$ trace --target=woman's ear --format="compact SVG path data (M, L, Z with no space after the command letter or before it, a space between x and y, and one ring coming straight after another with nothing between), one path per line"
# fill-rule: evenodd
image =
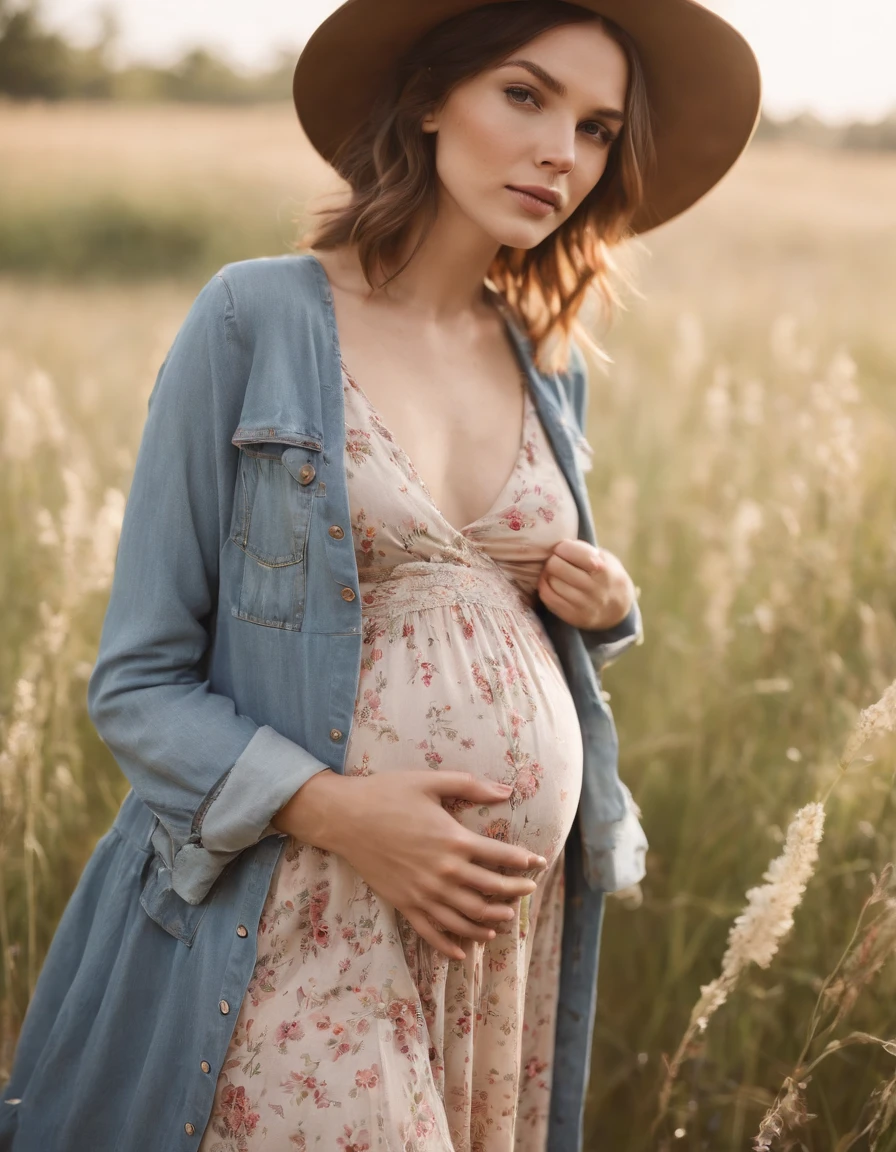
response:
M436 112L428 112L421 122L421 127L423 131L433 133L438 131L438 118Z

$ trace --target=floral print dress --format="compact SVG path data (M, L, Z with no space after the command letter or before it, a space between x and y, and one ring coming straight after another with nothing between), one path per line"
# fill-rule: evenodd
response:
M541 567L559 539L578 536L578 511L525 384L523 434L514 470L488 513L458 531L440 514L419 474L343 364L346 434L345 459L362 606L363 638L360 678L345 762L346 775L428 768L464 770L515 786L509 799L480 807L463 800L443 802L456 819L478 834L525 845L549 860L532 895L517 901L515 919L493 924L498 935L487 943L458 938L467 957L453 960L432 947L338 855L289 838L275 870L258 929L256 966L236 1022L199 1152L542 1152L546 1147L563 918L565 844L580 796L583 748L576 710L552 644L533 606Z

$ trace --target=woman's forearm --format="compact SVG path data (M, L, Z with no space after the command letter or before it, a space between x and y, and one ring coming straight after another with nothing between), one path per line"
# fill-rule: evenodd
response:
M351 781L334 770L329 768L317 772L307 780L271 820L271 824L279 831L288 833L298 841L331 851L338 851L340 834L344 834L348 812L347 804Z

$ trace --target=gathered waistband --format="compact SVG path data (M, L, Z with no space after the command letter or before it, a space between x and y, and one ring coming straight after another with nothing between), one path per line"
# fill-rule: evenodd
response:
M482 604L522 614L534 607L534 594L523 593L496 565L492 568L426 561L411 561L388 568L379 569L375 578L360 580L362 615L401 613L460 603Z

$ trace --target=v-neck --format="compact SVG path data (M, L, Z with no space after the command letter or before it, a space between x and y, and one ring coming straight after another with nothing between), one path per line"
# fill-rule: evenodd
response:
M378 423L386 433L396 453L403 458L411 474L417 481L435 511L446 526L458 536L463 536L471 529L481 524L493 514L503 502L503 498L514 479L527 445L530 419L533 412L533 404L525 374L521 373L523 377L524 409L519 447L510 472L501 489L486 512L473 521L458 529L449 521L436 503L422 475L407 452L403 448L386 423L381 413L358 383L347 367L340 353L339 357L341 370L360 396Z

